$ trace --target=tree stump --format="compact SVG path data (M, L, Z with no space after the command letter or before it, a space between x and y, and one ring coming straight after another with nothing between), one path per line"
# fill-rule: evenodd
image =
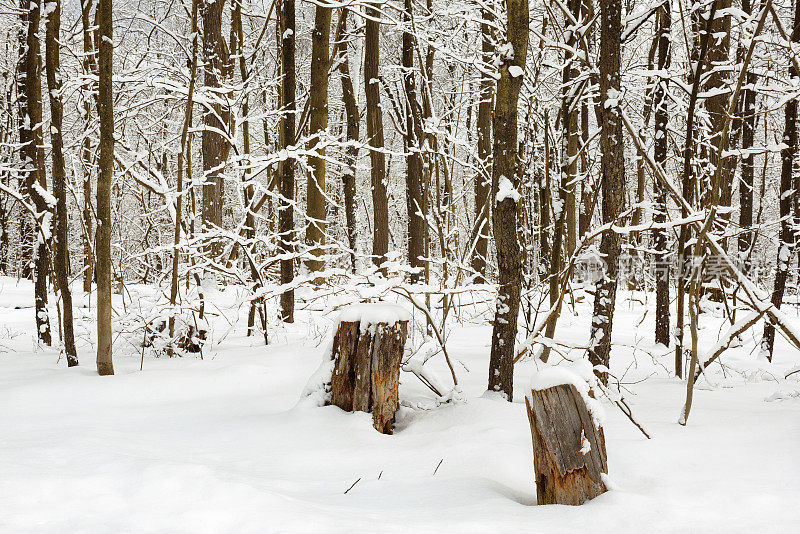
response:
M579 505L607 491L605 483L601 475L608 472L603 429L596 427L583 397L574 384L563 384L540 390L532 390L526 401L532 436L538 504L556 504Z
M408 314L401 306L377 303L350 306L341 313L330 356L334 362L330 385L330 403L348 411L373 412L373 426L380 432L391 435L398 403L399 372L407 334Z

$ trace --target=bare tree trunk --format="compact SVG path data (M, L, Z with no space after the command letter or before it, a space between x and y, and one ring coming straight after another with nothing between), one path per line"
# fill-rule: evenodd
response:
M692 204L694 197L693 193L695 180L694 167L691 163L695 148L694 137L694 129L695 112L702 75L705 65L710 35L710 25L708 21L713 20L717 9L717 0L713 0L709 10L708 18L700 38L700 45L697 51L697 56L692 58L694 69L691 73L692 88L687 113L686 139L683 154L682 197ZM685 296L688 285L689 262L691 254L687 252L687 245L690 235L690 229L688 225L681 225L677 247L678 251L678 269L676 287L677 291L676 318L675 370L678 377L682 377L683 373L684 345L684 318ZM683 205L681 209L681 218L686 218L689 214Z
M742 100L743 104L742 111L741 128L742 142L741 179L739 185L739 202L740 206L739 219L740 232L738 242L739 257L744 261L743 271L748 274L750 270L749 252L753 242L753 233L751 228L753 220L754 156L748 152L753 146L756 123L755 108L756 96L755 85L758 79L757 75L749 70L746 76L746 84L743 90ZM748 14L752 14L752 7L751 0L742 0L742 10Z
M99 93L98 100L100 124L100 147L99 170L97 193L97 215L98 221L96 251L97 291L97 325L98 333L97 368L100 375L114 375L112 356L112 309L111 218L111 186L113 178L114 148L114 128L112 74L113 40L112 0L99 0Z
M346 166L342 174L348 242L351 250L351 264L352 272L356 273L357 224L355 215L356 209L355 189L356 165L358 154L359 128L360 118L350 71L347 37L347 19L350 11L341 7L336 35L335 54L338 58L342 95L346 117L346 134L348 145L346 152Z
M387 181L384 148L384 137L379 88L379 35L380 22L376 19L380 18L379 4L374 2L366 4L366 17L364 75L368 141L370 148L372 196L374 217L373 234L373 261L378 267L384 263L388 249L388 214Z
M424 268L425 238L427 231L427 223L425 216L427 209L427 195L424 186L421 145L423 136L421 125L421 111L417 98L414 70L415 37L411 30L413 4L412 0L404 0L402 50L403 83L406 100L405 105L406 117L406 167L408 230L408 259L412 268ZM412 283L416 283L423 279L423 273L412 273L410 278Z
M315 10L315 25L313 33L309 103L310 134L312 138L309 144L309 149L318 153L308 158L311 171L307 185L307 212L308 224L306 232L306 239L312 255L317 258L324 253L327 212L327 203L325 194L326 180L325 149L320 146L324 140L328 123L328 72L330 61L330 38L331 8L317 4ZM306 263L312 272L324 269L325 264L324 260L314 259Z
M656 281L656 297L655 342L669 347L669 336L670 317L669 306L669 290L670 270L667 246L667 235L665 229L657 228L653 232L653 247L656 252L654 257ZM654 90L653 104L655 110L654 161L663 168L666 164L668 145L668 117L667 80L659 79ZM671 60L671 8L668 1L658 9L658 38L657 67L660 73L666 71L669 67ZM658 180L654 180L654 212L653 219L655 223L665 223L667 218L667 202L666 191Z
M510 403L513 398L513 366L521 285L521 255L517 231L517 207L520 197L517 191L520 182L516 159L517 149L517 103L524 76L528 45L529 8L527 0L507 0L507 41L511 46L510 53L499 58L500 63L493 120L494 139L493 150L493 182L498 183L493 216L495 241L499 273L499 283L496 312L493 328L489 372L488 389L502 394Z
M476 226L479 230L479 236L476 242L472 263L472 268L481 276L476 282L485 282L488 253L488 244L490 232L489 217L491 206L490 192L491 188L491 151L492 147L491 130L491 121L494 87L493 79L482 73L480 84L480 98L478 109L476 125L477 133L477 151L479 168L475 180L475 206ZM481 27L482 61L487 66L491 64L494 53L494 47L492 41L492 30L493 12L487 7L481 7Z
M722 91L726 86L727 74L724 68L729 63L731 19L728 11L731 6L731 0L717 0L717 14L711 24L710 30L714 38L709 42L708 61L711 72L708 76L703 89L715 93L706 100L706 108L709 114L711 123L711 151L709 155L712 169L721 165L725 167L726 171L718 174L721 180L719 185L720 197L720 206L730 206L731 201L733 165L736 159L729 156L723 156L722 144L727 142L723 137L723 125L726 119L726 112L731 91ZM703 205L707 206L711 199L706 195L703 199ZM709 192L714 184L709 184L709 187L700 188L704 192ZM729 214L721 213L720 218L727 219Z
M20 112L20 136L21 154L23 162L24 191L32 200L37 212L37 221L35 265L35 315L38 339L47 345L51 345L51 331L47 308L47 279L49 271L49 251L46 237L50 232L50 220L48 215L52 210L45 199L46 181L43 147L40 42L39 38L40 4L26 0L20 0L21 18L21 45L18 75L18 88Z
M795 251L796 238L795 234L797 221L793 220L793 209L796 199L797 192L793 187L793 167L798 145L797 118L798 112L798 99L790 99L786 104L784 109L785 121L783 140L784 147L781 151L782 164L780 186L780 214L781 220L780 240L777 257L775 278L771 302L777 308L781 307L790 265ZM767 359L771 362L774 348L775 328L774 324L768 320L765 324L761 347L762 354L766 354ZM800 44L800 0L795 0L795 14L791 42ZM789 69L789 74L793 85L797 84L800 78L800 74L792 64Z
M624 147L622 130L620 81L621 53L621 0L609 0L601 5L600 82L600 100L603 104L601 138L601 184L603 199L602 208L603 224L615 221L623 210L624 202ZM606 261L606 272L597 285L591 330L591 345L589 356L592 365L610 366L611 339L617 286L618 260L620 250L620 237L616 232L608 231L602 234L599 251ZM603 381L607 383L607 372L599 372Z
M204 82L207 98L211 98L213 103L205 107L203 115L204 127L202 134L202 151L204 172L202 217L203 225L221 227L224 201L224 178L222 172L228 159L230 144L228 137L230 118L230 110L227 91L222 89L224 81L230 78L232 67L229 57L229 50L222 32L222 16L224 9L225 0L204 0L201 9L203 24ZM220 247L215 245L210 250L218 252Z
M93 241L93 216L91 207L92 191L92 173L93 161L91 140L89 133L91 126L91 105L92 93L97 100L96 84L90 81L86 83L82 91L84 120L85 127L81 153L83 173L83 204L82 215L84 228L83 279L83 291L89 294L94 276ZM96 54L97 50L93 38L91 11L93 0L81 0L81 12L83 43L83 75L88 76L97 74L97 61Z
M68 219L65 164L63 153L62 126L63 120L62 86L60 74L60 24L61 7L60 0L54 0L46 22L46 78L50 97L51 123L50 129L52 149L53 185L56 201L56 219L54 268L62 303L62 335L68 367L79 365L74 340L72 295L69 284Z
M579 72L575 65L575 55L567 51L562 74L562 131L562 186L564 193L562 210L564 211L564 253L567 258L575 251L577 234L576 219L576 186L578 175L578 164L577 157L580 141L580 131L579 127L580 111L577 98L578 86L571 82L578 77ZM566 40L565 44L568 50L577 50L578 37L575 31L566 31ZM576 20L581 21L581 0L569 0L567 5Z
M193 36L192 43L192 53L186 106L180 142L179 152L177 156L177 172L175 218L175 222L173 238L173 248L170 295L170 304L172 308L168 323L168 332L170 340L174 339L175 329L175 309L178 293L180 252L179 247L181 235L183 199L183 177L185 153L187 148L188 131L192 121L193 107L193 100L196 81L197 59L198 0L192 0L192 9L191 34Z
M295 143L296 105L295 99L296 87L295 58L295 0L283 0L281 23L281 100L284 113L281 124L281 149L286 150ZM294 175L295 161L288 157L281 165L279 220L280 248L282 254L289 255L294 251L294 231L293 206L295 182ZM283 292L281 296L281 317L284 322L290 323L294 322L294 290L290 289ZM288 257L281 260L281 284L289 284L293 280L294 268L294 260Z

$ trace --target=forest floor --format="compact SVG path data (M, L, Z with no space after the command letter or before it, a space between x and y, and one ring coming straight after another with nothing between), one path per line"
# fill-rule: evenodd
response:
M676 424L685 398L685 383L670 376L673 353L652 345L653 299L641 294L622 293L615 316L612 373L623 377L624 393L636 417L653 437L648 441L610 402L604 401L611 491L580 507L536 506L530 431L523 401L524 391L538 364L530 360L517 364L513 404L485 395L490 333L488 322L465 317L450 330L448 349L455 362L462 391L457 400L440 405L411 373L401 373L401 408L394 436L381 435L372 429L370 416L301 402L302 391L319 364L336 314L302 311L295 324L273 331L270 346L244 335L246 309L231 291L212 291L206 296L221 313L203 357L157 358L146 350L143 366L133 330L126 332L134 309L145 309L155 289L129 285L115 340L115 377L99 377L95 373L92 312L81 294L76 299L80 366L68 369L55 349L36 347L31 284L0 277L0 532L107 533L137 532L246 533L283 532L695 532L800 532L800 372L784 380L785 373L800 366L800 355L779 337L772 365L756 356L757 331L747 333L740 346L724 354L725 370L714 364L709 380L700 380L687 427ZM557 336L560 341L585 345L591 312L591 296L564 311ZM709 347L719 337L723 319L711 308L702 315L701 347ZM446 385L449 376L439 354L427 364ZM800 323L797 310L786 311Z

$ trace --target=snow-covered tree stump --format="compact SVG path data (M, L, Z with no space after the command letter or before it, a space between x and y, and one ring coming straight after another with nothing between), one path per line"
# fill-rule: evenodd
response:
M564 383L541 389L532 389L530 396L525 398L531 428L538 504L554 504L579 505L607 491L602 474L608 472L604 436L602 428L596 425L582 392L572 383Z
M331 352L333 367L330 383L330 403L348 411L373 412L373 426L380 432L391 435L398 403L399 372L407 334L408 314L402 307L391 304L374 303L349 306L341 313Z

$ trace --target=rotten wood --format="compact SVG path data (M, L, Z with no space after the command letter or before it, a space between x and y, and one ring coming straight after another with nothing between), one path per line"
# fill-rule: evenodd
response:
M595 425L583 398L574 385L564 384L538 391L534 389L526 401L532 437L538 504L556 504L579 505L607 491L602 475L608 472L607 459L603 430Z

